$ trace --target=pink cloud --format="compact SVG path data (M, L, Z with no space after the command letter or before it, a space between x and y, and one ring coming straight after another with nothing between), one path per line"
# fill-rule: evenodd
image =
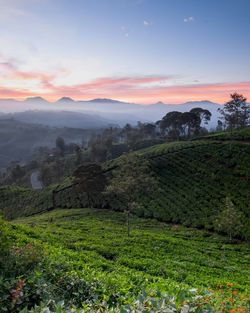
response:
M179 85L165 85L176 77L172 76L150 75L152 76L112 77L106 77L100 78L84 83L70 86L66 85L55 85L54 80L65 71L61 70L53 74L40 72L27 72L19 70L15 63L8 61L0 63L0 72L5 80L25 80L26 84L30 81L36 80L42 91L39 95L53 101L64 96L68 96L80 100L84 100L102 97L147 104L158 101L162 101L168 103L179 103L191 100L202 100L207 99L213 101L222 103L226 101L231 93L236 91L242 93L250 99L250 82L228 83L199 84ZM38 96L31 89L22 89L17 87L12 89L2 87L0 89L0 97L24 98L28 96Z
M37 95L29 90L24 90L12 89L4 88L0 87L0 98L4 98L3 99L7 98L20 99L32 96L36 96Z
M173 86L160 86L161 81L166 81L167 78L161 77L147 77L125 78L101 78L88 83L71 86L56 86L50 85L50 93L48 96L52 99L63 96L69 96L76 99L87 99L99 97L106 97L129 101L133 102L150 103L160 100L169 103L178 103L191 100L202 100L207 99L213 101L222 103L226 101L231 93L236 91L242 93L250 99L250 82L231 83L197 84ZM150 83L157 83L154 85L150 85Z
M14 64L10 62L1 62L0 65L0 73L2 73L2 75L8 79L23 80L52 80L57 76L51 74L39 72L23 71L18 70L17 66Z

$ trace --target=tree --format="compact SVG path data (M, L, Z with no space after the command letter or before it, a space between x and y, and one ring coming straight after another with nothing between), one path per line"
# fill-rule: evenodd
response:
M106 190L107 194L110 199L118 198L120 202L127 217L127 233L129 237L131 232L130 223L130 218L131 214L139 205L139 199L142 194L148 193L152 191L155 187L155 178L150 175L150 164L148 160L142 157L135 154L131 154L129 155L124 155L122 159L123 161L118 169L113 170L113 177L108 185Z
M77 168L73 174L74 178L74 184L77 185L78 189L81 192L85 192L87 195L88 203L92 208L93 201L92 196L96 194L97 193L101 193L105 189L107 182L106 176L104 174L102 168L99 164L95 163L88 163Z
M97 135L99 136L92 136L90 140L89 141L88 145L90 149L90 157L91 161L96 162L101 162L106 161L107 155L107 149L105 146L102 138L101 135Z
M62 156L64 156L66 147L64 139L61 137L57 137L56 142L56 147L60 154L60 156L64 157Z
M195 114L197 118L195 122L195 133L198 134L199 134L201 128L201 124L204 123L206 126L208 123L208 121L210 121L212 115L210 111L208 110L197 107L190 110L190 114L191 113Z
M219 131L223 131L223 122L220 120L218 120L217 123L216 131L221 132Z
M224 121L226 125L231 131L235 128L242 127L248 125L250 116L250 106L246 101L248 100L243 95L236 93L230 94L231 98L232 99L225 103L224 108L222 109L218 109L221 114Z
M129 140L133 130L133 127L128 123L122 128L121 132L121 136L126 140L124 141L129 142Z
M144 123L138 122L137 129L138 127L139 136L141 140L154 138L155 136L155 131L156 125L152 123Z
M182 128L183 135L188 135L186 136L190 137L192 132L193 132L197 129L197 125L200 125L200 120L196 113L189 112L184 112L180 117L182 126L181 130Z
M11 169L11 183L14 182L18 184L21 183L22 178L25 176L26 172L25 173L25 168L20 166L18 163L16 166Z
M162 118L162 119L160 122L160 128L163 133L167 131L169 137L170 137L173 139L179 139L180 135L183 131L182 127L182 123L181 118L182 114L181 112L173 111L168 113Z
M160 126L161 131L164 135L166 132L168 136L172 139L178 139L182 136L186 136L190 137L192 133L198 134L202 131L201 123L207 124L211 117L211 113L207 110L200 108L194 108L188 112L180 113L182 112L173 111L168 113L159 121L155 124Z
M234 205L229 197L226 197L225 204L225 208L220 212L215 220L214 225L215 230L220 232L227 233L231 242L232 238L233 237L234 237L241 234L242 226L243 228L242 222L243 218L243 214L237 210L236 210Z
M75 145L75 158L76 158L75 162L76 166L78 166L82 164L83 162L83 156L82 151L79 145Z

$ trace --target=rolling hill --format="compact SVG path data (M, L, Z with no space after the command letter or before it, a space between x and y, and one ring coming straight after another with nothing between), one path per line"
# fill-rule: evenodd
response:
M82 128L80 129L96 129L108 127L114 125L114 121L101 117L96 114L89 114L77 112L67 111L47 111L43 110L43 111L34 110L34 111L31 110L29 111L20 112L16 113L6 114L0 117L2 119L10 119L25 123L42 125L46 126L55 127Z
M141 217L155 218L162 221L176 223L199 228L214 229L214 221L218 214L224 210L226 198L230 198L235 208L245 219L238 235L243 238L249 239L249 211L250 195L249 188L250 166L250 146L247 141L237 141L213 140L202 140L166 143L135 152L141 160L146 159L150 164L150 170L148 174L156 178L156 186L152 192L136 195L140 206L134 213ZM38 191L25 190L12 187L5 187L0 189L1 207L9 218L41 212L53 208L51 192L56 189L55 205L62 208L85 207L89 206L86 195L79 192L71 186L70 178L65 184ZM114 210L123 210L123 205L103 194L95 198L95 206L100 208L104 202ZM105 164L105 168L112 173L114 167L119 170L123 166L124 156ZM245 132L250 132L248 128Z

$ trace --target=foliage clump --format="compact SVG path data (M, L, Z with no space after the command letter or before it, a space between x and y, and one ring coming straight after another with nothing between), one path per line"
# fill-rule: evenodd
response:
M230 198L231 197L227 197L225 201L225 207L217 216L214 223L215 227L215 229L219 232L225 233L229 235L230 241L234 237L240 236L242 234L244 219L244 215L236 209Z

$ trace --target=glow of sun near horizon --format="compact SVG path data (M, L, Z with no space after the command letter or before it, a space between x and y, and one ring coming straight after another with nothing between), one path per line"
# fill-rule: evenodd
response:
M66 96L75 99L111 98L126 101L146 104L161 101L168 103L176 103L195 100L209 100L221 103L228 99L230 92L240 92L250 99L250 39L249 0L75 0L0 0L0 98L22 99L32 96L41 96L51 101Z

